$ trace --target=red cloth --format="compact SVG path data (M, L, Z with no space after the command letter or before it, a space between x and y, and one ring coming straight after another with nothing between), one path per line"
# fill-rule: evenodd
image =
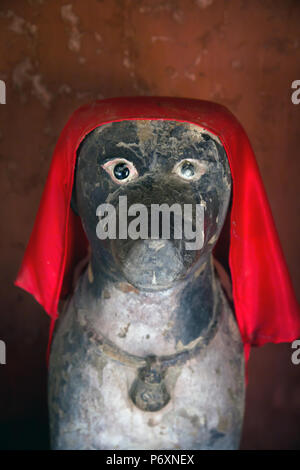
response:
M300 314L274 225L269 206L251 146L244 131L233 115L223 106L204 101L178 98L139 97L135 98L117 98L98 101L79 108L71 117L62 132L55 149L48 177L31 237L15 284L31 293L53 319L52 326L58 315L58 302L63 293L70 292L72 272L76 263L86 255L87 242L79 219L70 208L76 152L83 138L96 127L110 122L134 119L163 119L194 123L203 127L219 137L225 148L230 165L233 183L233 196L230 221L229 263L232 281L234 306L238 324L247 354L252 345L260 346L268 342L289 342L300 336Z

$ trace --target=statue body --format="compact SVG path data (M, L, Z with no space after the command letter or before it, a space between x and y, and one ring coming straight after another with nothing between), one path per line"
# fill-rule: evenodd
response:
M80 216L91 247L91 257L87 268L78 281L75 291L58 323L51 350L49 377L49 403L52 449L235 449L239 446L244 406L244 370L243 345L234 316L214 268L212 251L223 225L229 202L231 186L230 172L225 151L217 139L197 126L171 121L122 121L99 127L89 134L79 148L72 206ZM169 238L161 236L161 225L158 237L100 239L95 230L98 222L97 207L102 203L108 203L115 207L120 225L119 196L127 197L128 207L142 203L151 213L151 204L193 204L204 206L203 246L189 250L184 239L176 239L173 219ZM190 218L196 227L194 212ZM129 221L134 219L131 211Z

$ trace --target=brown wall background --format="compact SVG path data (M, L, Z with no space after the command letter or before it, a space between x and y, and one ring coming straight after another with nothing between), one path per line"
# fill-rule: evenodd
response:
M0 448L43 448L47 446L46 380L45 355L49 322L46 315L30 296L12 285L31 231L46 177L54 146L61 130L71 112L85 102L95 99L126 95L166 95L206 99L224 104L238 117L250 137L267 191L294 285L299 291L300 269L298 244L299 230L299 143L300 107L291 103L291 82L300 78L300 2L295 0L89 0L84 1L42 0L0 0L0 78L7 83L7 103L0 106L0 190L1 194L0 337L7 345L7 364L0 366ZM249 381L242 449L276 449L300 448L300 368L291 363L291 346L285 344L266 346L252 352L249 367Z

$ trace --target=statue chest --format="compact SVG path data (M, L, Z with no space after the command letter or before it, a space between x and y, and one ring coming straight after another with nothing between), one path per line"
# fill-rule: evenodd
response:
M166 311L167 299L155 307L143 302L143 308L139 310L137 299L122 309L117 309L114 302L104 302L87 315L82 303L84 298L79 291L69 305L57 329L51 352L49 389L50 415L54 448L111 449L193 449L234 448L238 447L243 415L244 399L244 368L242 342L233 315L223 297L219 314L206 340L200 337L186 345L178 344L172 330L172 315L170 310ZM146 321L152 311L151 321Z

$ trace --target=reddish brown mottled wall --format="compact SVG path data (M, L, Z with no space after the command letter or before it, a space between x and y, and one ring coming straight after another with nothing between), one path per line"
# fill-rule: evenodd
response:
M0 78L5 80L7 87L7 105L0 105L1 231L0 297L1 302L0 339L5 340L7 347L7 365L0 367L0 415L3 422L1 433L2 445L37 448L46 445L45 423L46 416L45 397L46 375L44 359L48 330L48 319L39 306L26 294L12 285L32 227L54 146L60 131L72 111L84 102L98 98L125 95L173 95L213 100L226 105L242 122L252 142L266 187L283 247L295 287L299 287L300 269L298 244L299 228L299 143L300 107L291 103L291 82L300 78L300 2L296 0L92 0L85 1L39 0L2 0L0 7ZM242 446L246 448L300 448L300 367L291 365L289 345L272 345L253 352L250 363L246 418Z

